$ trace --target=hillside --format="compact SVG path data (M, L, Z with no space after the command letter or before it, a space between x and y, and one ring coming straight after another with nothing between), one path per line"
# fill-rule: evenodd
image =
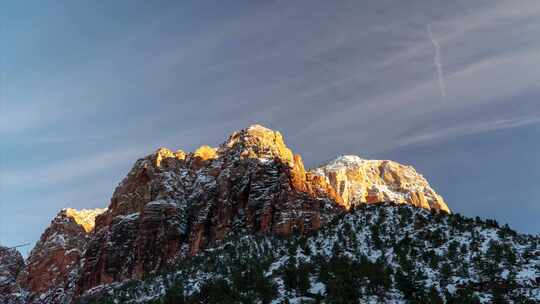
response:
M130 281L119 285L95 288L89 291L79 304L102 303L225 303L468 303L540 303L540 238L517 233L506 226L500 227L495 221L466 218L460 215L444 215L405 205L377 204L363 206L336 218L312 236L293 236L285 238L267 236L235 235L219 248L206 250L202 254L180 263L173 272L139 281Z

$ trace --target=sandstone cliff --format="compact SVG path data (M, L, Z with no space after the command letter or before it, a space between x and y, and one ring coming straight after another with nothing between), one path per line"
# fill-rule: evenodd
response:
M76 281L80 274L81 258L85 250L93 228L96 216L106 210L104 209L84 210L78 211L74 209L64 209L55 217L31 252L27 260L26 266L19 276L18 280L21 286L29 291L27 303L68 303L75 292Z
M356 156L344 155L322 166L310 171L310 173L323 177L337 192L341 198L344 206L348 209L352 206L363 203L392 202L403 204L410 204L421 208L438 210L450 213L449 209L442 197L433 190L426 179L412 167L400 164L396 162L387 160L367 160Z
M139 279L147 275L172 269L186 257L199 253L202 249L219 244L232 233L287 235L295 232L309 234L339 214L357 204L390 201L441 211L450 212L443 200L413 168L390 161L367 161L354 156L345 156L316 169L306 171L300 156L295 154L286 146L280 133L258 125L235 132L217 148L204 146L190 153L162 148L150 155L138 160L128 174L115 190L108 209L78 211L71 209L62 210L44 233L29 257L25 268L18 276L19 285L29 292L28 301L32 303L69 303L77 295L96 286L131 279Z
M333 203L338 197L322 179L308 179L301 158L285 146L281 134L260 126L252 126L233 134L218 149L204 146L192 153L175 152L162 148L155 153L138 161L128 175L115 191L108 211L97 218L95 232L86 252L84 269L80 284L82 291L100 284L131 278L139 278L146 274L163 270L171 267L185 256L196 254L202 249L223 240L231 231L244 231L248 233L270 233L284 235L294 232L309 233L315 230L340 208ZM328 211L320 213L324 207Z

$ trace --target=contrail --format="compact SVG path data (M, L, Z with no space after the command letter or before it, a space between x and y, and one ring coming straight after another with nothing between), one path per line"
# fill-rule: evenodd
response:
M431 24L428 24L427 27L429 37L433 45L435 50L434 63L437 69L438 77L438 81L441 95L444 99L446 96L446 85L444 79L443 68L441 60L440 47L440 46L439 42L435 39L431 28Z

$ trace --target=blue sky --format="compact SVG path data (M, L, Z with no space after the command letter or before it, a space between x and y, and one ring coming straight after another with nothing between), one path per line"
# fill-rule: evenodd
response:
M146 1L7 1L1 10L0 69L0 243L9 245L36 241L57 211L64 207L89 208L106 206L115 187L136 160L162 146L191 151L203 144L218 145L235 130L256 122L281 131L290 147L303 156L306 166L314 166L342 154L356 154L366 158L388 158L413 165L424 174L453 210L471 216L494 218L522 232L540 234L540 140L540 2L534 0L512 1L420 1L376 0L370 1Z

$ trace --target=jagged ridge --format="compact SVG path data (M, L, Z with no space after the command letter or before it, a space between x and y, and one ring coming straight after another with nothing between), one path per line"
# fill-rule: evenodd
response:
M358 204L389 200L413 205L436 211L450 211L445 203L413 169L390 161L358 161L353 157L343 157L323 167L306 171L300 156L295 154L286 146L280 133L257 125L233 133L219 148L204 146L191 153L161 148L155 153L137 161L127 176L115 190L109 208L105 210L76 212L72 209L63 210L52 223L30 255L27 265L18 280L23 288L29 292L26 301L30 303L69 303L79 294L95 286L131 279L139 279L145 276L173 269L178 263L208 247L219 246L230 233L288 235L292 233L311 234L337 215Z

